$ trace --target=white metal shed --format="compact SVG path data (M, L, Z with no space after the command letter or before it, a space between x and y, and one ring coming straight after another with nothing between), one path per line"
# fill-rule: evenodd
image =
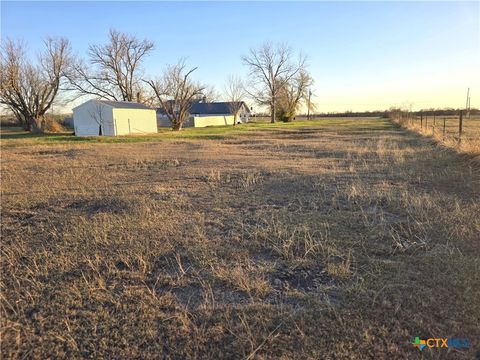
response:
M76 136L113 136L137 134L157 133L157 124L156 111L143 104L130 102L123 102L99 100L89 100L73 109L73 121Z

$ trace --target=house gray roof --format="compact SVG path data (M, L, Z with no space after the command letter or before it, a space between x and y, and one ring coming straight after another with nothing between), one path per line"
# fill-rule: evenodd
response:
M230 106L231 102L212 102L208 103L202 102L195 102L191 104L191 105L189 110L190 114L199 114L204 115L213 114L232 114ZM157 108L157 113L161 114L165 114L164 108ZM248 112L251 112L244 102L240 102L244 105Z
M232 112L230 106L231 102L213 102L209 103L203 102L192 103L189 113L194 114L231 114ZM249 111L248 107L246 106L244 102L241 102L246 108Z
M117 101L97 100L100 102L113 107L116 108L136 109L150 109L150 107L140 103L131 102L123 101Z

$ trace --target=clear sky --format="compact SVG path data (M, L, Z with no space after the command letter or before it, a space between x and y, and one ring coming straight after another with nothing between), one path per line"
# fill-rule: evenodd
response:
M245 75L247 71L241 62L240 56L265 41L285 42L308 56L310 69L315 81L315 100L320 111L369 110L388 108L393 105L412 105L414 109L433 107L461 107L465 105L467 87L471 88L471 107L480 107L480 2L195 2L124 2L102 1L78 2L18 2L1 1L1 38L23 39L27 42L32 55L40 49L42 39L48 36L63 36L69 38L76 54L84 57L89 44L106 42L109 27L153 40L156 45L155 51L145 64L147 73L153 77L168 63L174 63L181 57L187 57L187 64L200 67L195 74L197 80L215 86L220 92L229 74Z

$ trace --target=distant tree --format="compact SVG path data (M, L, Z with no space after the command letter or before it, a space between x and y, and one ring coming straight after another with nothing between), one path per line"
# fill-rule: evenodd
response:
M302 104L309 106L308 102L309 96L309 90L313 83L313 79L307 71L301 69L289 82L283 82L283 86L280 87L279 92L278 99L277 116L283 121L287 122L292 121Z
M65 73L72 63L71 50L69 41L63 38L47 38L44 42L44 51L39 55L36 63L29 61L25 53L25 47L24 43L7 40L1 48L0 61L0 103L6 106L23 126L25 130L37 133L44 131L44 122L46 113L57 99L60 88L65 78Z
M170 121L172 125L172 130L181 130L184 124L190 115L189 111L193 101L200 98L204 95L205 86L193 81L189 76L198 68L187 69L184 60L180 60L177 64L168 66L161 77L156 80L145 80L145 83L148 84L155 95L156 99Z
M69 79L71 84L70 89L76 91L80 96L85 95L93 95L104 100L123 101L134 101L148 103L151 99L147 97L141 81L142 73L142 64L145 58L151 53L154 48L154 43L146 39L141 40L133 36L111 29L109 33L109 39L108 43L101 45L90 45L88 51L88 65L83 61L77 61L74 65L72 70L69 74Z
M249 69L250 73L251 89L247 92L261 105L266 105L270 107L270 112L271 122L274 123L276 119L276 110L277 100L279 93L284 86L302 70L306 67L305 58L300 55L297 62L292 61L293 54L291 48L285 45L279 45L275 46L269 43L265 43L259 47L250 49L249 55L242 57L242 61Z
M227 83L224 90L226 98L229 103L229 109L234 117L233 125L235 126L237 124L237 120L238 114L242 107L244 98L245 98L246 94L245 88L242 80L238 77L231 75L228 79Z

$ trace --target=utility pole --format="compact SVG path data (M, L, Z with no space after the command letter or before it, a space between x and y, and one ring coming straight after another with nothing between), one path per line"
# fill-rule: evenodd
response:
M311 102L311 98L312 92L310 88L309 90L308 98L307 113L307 120L310 120L310 112Z
M467 91L466 107L465 112L466 110L466 118L470 118L470 88L468 88Z

